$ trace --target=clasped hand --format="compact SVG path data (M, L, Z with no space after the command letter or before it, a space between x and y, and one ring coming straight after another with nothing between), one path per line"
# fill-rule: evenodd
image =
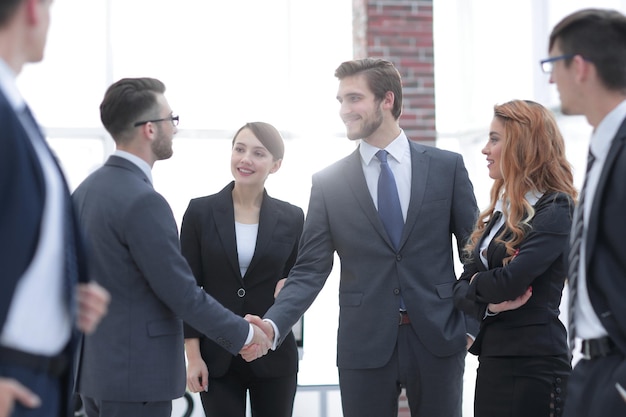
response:
M247 314L244 318L246 320L252 325L254 333L252 341L239 352L243 359L250 362L264 356L269 351L273 344L274 336L274 331L271 324L262 320L259 316Z
M495 313L499 313L504 311L508 311L517 309L526 304L532 295L532 286L529 286L525 293L521 295L514 300L506 301L495 304L490 302L488 305L488 311Z

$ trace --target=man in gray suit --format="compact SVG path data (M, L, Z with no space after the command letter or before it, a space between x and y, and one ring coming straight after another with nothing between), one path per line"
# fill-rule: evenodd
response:
M274 329L278 343L315 299L331 271L335 251L341 260L340 305L337 356L344 417L397 417L400 388L405 387L412 416L445 417L461 416L462 379L468 334L476 334L476 327L468 329L465 318L453 305L453 285L456 280L453 262L452 233L461 249L472 230L478 212L472 186L460 155L415 143L408 139L398 124L402 103L401 78L391 62L379 59L363 59L343 63L335 72L340 81L337 97L349 140L362 139L356 152L314 175L308 211L297 261L274 305L265 315L266 322L258 322L270 335ZM393 197L380 198L386 190L390 176L397 183L396 208L400 226L384 226L392 215L380 216ZM378 176L386 170L386 179Z
M246 345L246 358L263 356L271 346L270 341L260 329L223 307L198 286L186 261L180 252L177 226L168 203L152 186L151 169L155 161L169 158L172 154L172 139L177 130L178 116L174 115L164 95L165 87L159 80L149 78L121 79L108 88L100 108L102 122L115 141L117 149L104 165L85 180L73 194L73 202L90 246L90 259L94 279L111 292L111 302L108 315L97 331L85 338L80 365L77 386L88 416L169 417L172 409L171 400L184 394L186 378L183 345L183 320L235 355Z

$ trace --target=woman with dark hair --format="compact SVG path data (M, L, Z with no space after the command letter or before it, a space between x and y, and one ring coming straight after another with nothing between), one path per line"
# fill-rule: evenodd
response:
M559 319L559 307L566 274L563 252L570 232L576 192L570 165L566 159L564 142L553 115L545 107L530 101L513 100L495 107L487 144L481 152L487 156L489 175L494 180L489 207L480 214L475 228L465 249L468 258L462 275L455 285L455 302L458 308L477 317L482 326L469 352L479 356L475 397L475 413L476 417L517 416L559 416L562 411L567 380L571 370L565 327Z
M234 180L217 194L191 200L184 216L181 229L181 248L193 271L199 285L226 307L239 315L252 314L262 316L271 305L295 261L304 218L302 209L269 196L265 190L265 180L280 168L284 152L283 138L271 124L255 122L245 125L238 130L232 142L231 169ZM248 364L241 356L234 357L220 346L187 326L185 330L185 345L188 362L187 373L188 389L193 392L199 392L206 416L246 416L246 393L250 395L251 410L254 417L291 417L297 382L298 354L294 337L291 333L281 346L264 357Z

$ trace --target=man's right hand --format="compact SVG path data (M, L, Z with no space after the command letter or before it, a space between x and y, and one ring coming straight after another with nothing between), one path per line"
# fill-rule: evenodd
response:
M272 346L272 342L264 330L263 330L249 319L250 315L246 315L246 320L249 321L252 326L254 334L252 340L248 345L244 346L240 352L241 356L247 361L250 362L264 356ZM251 316L258 318L257 322L262 320L256 316Z
M249 314L244 317L244 319L262 329L270 340L273 345L275 336L274 333L274 328L269 322L265 321L258 316Z
M41 401L39 397L27 388L14 379L6 378L0 378L0 417L9 417L13 411L14 405L17 401L27 408L36 408L41 405Z

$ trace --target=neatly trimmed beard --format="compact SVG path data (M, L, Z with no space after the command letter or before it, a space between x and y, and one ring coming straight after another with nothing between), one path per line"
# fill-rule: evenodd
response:
M169 159L173 155L172 142L172 138L167 135L161 128L158 128L158 136L152 144L151 148L154 155L156 156L157 160L162 160Z
M383 123L383 113L379 104L375 113L369 121L364 120L364 124L360 130L355 133L351 134L350 132L347 132L347 135L350 140L354 140L367 138L373 134Z

